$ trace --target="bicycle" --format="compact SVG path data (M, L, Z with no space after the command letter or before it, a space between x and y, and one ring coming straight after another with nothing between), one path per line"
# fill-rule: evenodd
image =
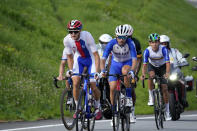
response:
M107 78L101 78L99 83L99 87L101 92L101 97L100 99L101 105L103 116L107 119L111 119L112 117L111 105L110 100L110 92L108 80Z
M72 79L69 77L67 77L62 80L68 80L69 84L69 87L65 88L62 93L60 101L60 106L61 118L64 125L66 129L71 130L72 130L75 125L76 121L76 120L72 118L74 117L72 117L75 112L76 108L75 102L74 101L73 94L72 90L73 92ZM59 81L55 76L53 79L55 87L58 88L60 88L57 83Z
M130 102L126 96L126 89L123 81L122 80L123 77L128 75L112 74L107 75L109 76L113 76L117 77L117 87L114 93L114 96L112 108L112 113L113 129L114 131L118 131L119 129L120 120L121 118L121 123L122 131L129 131L130 129L130 113L132 112L133 108L132 109L133 105L132 100ZM130 106L128 107L127 105L126 107L126 103ZM131 97L130 99L132 99Z
M161 89L161 81L163 78L164 77L160 77L156 75L155 76L153 79L153 82L155 86L154 90L153 88L154 105L154 110L155 120L156 126L158 130L161 128L163 128L163 123L165 120L165 115L164 117L165 111L165 106L163 98L163 93ZM143 81L143 89L145 85L143 80L142 83ZM147 79L146 77L145 79Z
M76 115L76 131L80 130L81 131L84 129L89 130L87 131L92 131L94 130L95 120L95 109L94 104L95 106L95 101L92 95L92 91L90 87L90 82L89 78L94 76L89 74L84 70L82 74L77 74L82 77L81 78L80 87L82 87L80 93L78 100L77 110ZM81 122L81 127L79 123L79 122Z

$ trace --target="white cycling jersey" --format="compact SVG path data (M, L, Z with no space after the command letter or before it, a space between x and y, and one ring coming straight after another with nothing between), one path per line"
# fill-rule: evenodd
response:
M106 45L103 44L103 45L99 43L98 45L97 43L98 53L100 57L100 60L102 58ZM108 57L105 64L105 66L106 68L109 62L109 57Z
M144 52L144 61L143 63L145 64L149 62L151 64L156 67L159 67L168 62L169 62L169 56L168 51L166 47L162 45L159 45L159 47L158 51L154 52L156 51L153 51L151 46L150 46L147 48L146 49Z
M66 49L64 48L62 55L61 61L62 60L67 60Z
M76 41L72 39L70 34L69 34L65 37L63 42L65 47L65 51L66 55L68 55L73 54L74 56L73 72L76 73L81 73L81 69L85 66L91 66L91 72L89 73L95 73L95 61L93 53L97 51L97 48L94 40L92 36L89 32L85 31L81 31L79 40Z

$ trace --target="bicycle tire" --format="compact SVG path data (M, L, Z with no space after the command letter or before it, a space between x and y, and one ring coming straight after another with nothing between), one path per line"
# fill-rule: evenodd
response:
M89 110L88 111L89 116L87 117L87 121L88 131L93 131L94 130L95 122L95 110L94 103L94 99L93 98L91 99L87 100L91 102L88 102L92 104L90 105L88 105Z
M160 110L159 112L160 108L160 101L158 93L158 90L154 90L153 92L154 100L154 110L155 120L156 126L158 130L160 129L159 122L160 124L159 119L159 117L160 113L159 115Z
M113 104L114 104L112 109L112 113L113 115L112 114L113 127L113 131L118 131L119 129L120 115L120 92L119 91L115 91L114 94Z
M86 116L86 112L84 108L85 106L85 104L83 100L85 99L85 94L86 94L84 90L82 89L80 92L80 94L78 100L77 110L76 115L76 131L83 131L83 129L87 129L87 120L85 114ZM81 121L81 125L80 123Z
M129 113L126 113L123 118L123 116L122 115L121 121L122 131L130 131L130 118Z
M163 125L165 117L164 116L164 111L165 107L164 109L164 103L163 98L161 92L159 92L160 104L160 127L163 128L164 126Z
M73 98L71 104L67 104L67 100L69 96L68 95L69 90L66 88L65 88L62 93L60 102L60 106L61 118L64 125L66 129L71 130L72 130L75 125L76 121L77 120L73 119L73 115L76 109L76 106ZM71 117L67 116L70 114L71 114Z

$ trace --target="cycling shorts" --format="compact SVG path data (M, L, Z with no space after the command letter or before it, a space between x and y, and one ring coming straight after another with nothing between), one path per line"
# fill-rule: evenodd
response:
M153 71L156 73L154 74L160 77L163 77L166 72L166 64L161 65L160 67L156 67L149 63L148 64L148 72ZM161 83L163 84L167 84L167 80L166 79L162 79Z
M83 72L84 67L87 67L88 73L88 74L93 75L94 75L94 74L96 71L95 67L95 63L94 59L91 59L91 57L85 58L83 58L79 56L80 57L75 57L74 60L73 69L73 73L80 74L84 73ZM90 78L90 82L96 82L96 81L93 76L91 77Z
M109 74L120 74L121 76L122 72L122 67L126 65L132 66L132 60L128 60L124 62L117 62L113 60L112 61ZM117 77L111 76L109 76L109 82L113 81L117 81Z

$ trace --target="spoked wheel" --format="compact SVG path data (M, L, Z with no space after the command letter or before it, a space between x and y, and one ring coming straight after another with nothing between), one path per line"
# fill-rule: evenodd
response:
M154 98L154 108L155 120L156 126L159 131L160 128L160 114L161 116L160 111L160 101L159 94L158 90L154 90L153 92Z
M119 91L115 91L114 94L114 101L113 99L114 103L113 101L112 114L113 127L113 131L118 131L119 129L120 115L120 96Z
M130 131L130 117L129 113L125 113L124 117L123 115L121 119L122 131Z
M93 102L95 102L93 98L91 99L89 99L88 102L88 109L87 107L88 111L87 110L88 114L86 115L87 121L88 131L93 131L94 130L95 122L95 106L94 108L95 103Z
M64 90L61 97L60 106L61 115L62 121L66 129L71 130L72 130L75 125L76 121L73 117L73 115L76 109L76 106L74 100L72 96L72 94L71 90L68 90L67 88L65 89ZM71 100L68 100L69 99Z
M85 108L84 98L85 100L85 91L83 90L81 90L78 100L77 110L76 115L76 131L83 131L83 129L87 129L87 125L86 112L84 106Z

